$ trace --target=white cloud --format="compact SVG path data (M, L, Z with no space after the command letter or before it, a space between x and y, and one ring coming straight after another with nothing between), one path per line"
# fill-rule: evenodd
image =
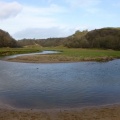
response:
M58 23L56 15L60 15L58 14L63 13L67 11L62 7L60 7L54 4L49 5L51 6L45 7L39 7L27 6L23 6L22 10L16 17L9 19L5 19L7 20L0 21L0 28L5 30L9 32L11 34L13 34L17 32L18 31L29 28L48 28L58 26L62 26L60 25L62 24Z
M19 15L18 14L15 18L4 20L6 21L1 21L0 28L4 28L3 29L8 31L11 35L17 39L28 38L41 38L54 37L59 37L68 35L67 31L62 29L61 27L64 26L64 25L58 22L58 18L55 16L60 16L58 15L67 12L65 8L63 7L61 7L55 4L52 4L47 7L39 7L27 6L23 6L23 8ZM17 27L14 27L15 26Z
M11 12L10 16L8 15L6 15L7 17L2 17L6 20L4 20L0 21L0 28L5 30L9 32L13 37L17 39L28 38L40 38L57 37L64 37L72 34L79 29L75 27L78 26L79 26L86 29L87 27L83 25L83 27L80 23L80 25L75 24L75 22L72 24L68 22L70 21L66 22L63 21L67 19L65 15L67 13L71 13L71 11L68 11L68 8L62 7L58 5L54 4L52 4L51 0L48 1L51 2L49 5L50 6L44 7L26 6L22 5L19 6L19 3L13 2L8 4L12 6L11 9L11 10L15 11L13 13L9 10L9 12L7 10L7 14L8 13ZM13 6L16 4L16 6L17 6L18 3L19 8L22 8L22 11L17 10L18 11L15 15L16 10L17 8ZM5 19L6 18L8 18L10 19ZM71 0L70 0L71 2L73 1ZM78 1L76 0L75 0L76 2ZM9 18L9 17L13 17L11 18ZM8 7L9 8L10 10L10 7ZM1 7L0 9L1 11ZM17 17L14 17L15 16Z
M22 9L22 5L17 2L11 2L11 3L0 1L0 19L5 19L10 17L14 17L18 15Z
M58 37L67 37L69 35L73 34L75 30L73 29L64 28L56 27L51 27L49 28L31 28L20 31L14 34L13 37L18 38L16 39L31 38L40 38L38 39L43 38Z

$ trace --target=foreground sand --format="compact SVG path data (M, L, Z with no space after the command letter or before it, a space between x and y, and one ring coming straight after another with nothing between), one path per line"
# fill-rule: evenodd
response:
M4 108L0 109L0 120L120 120L120 105L114 105L110 106L107 106L95 107L79 109L67 109L65 110L66 109L59 110L61 109L57 110L22 110L10 109L6 109Z

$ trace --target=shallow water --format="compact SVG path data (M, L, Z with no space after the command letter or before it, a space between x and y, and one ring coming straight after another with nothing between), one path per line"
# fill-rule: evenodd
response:
M51 51L45 50L45 51L33 53L20 54L7 56L0 58L4 60L4 59L15 58L20 56L24 56L28 55L26 56L31 55L38 55L49 54L53 54L60 53L60 51Z
M67 63L62 63L42 64L24 63L20 63L0 61L0 101L4 103L4 104L8 104L14 107L23 108L38 108L42 109L51 108L61 108L82 107L96 105L100 105L116 103L120 102L120 60L115 60L113 61L100 63L98 62L89 62Z

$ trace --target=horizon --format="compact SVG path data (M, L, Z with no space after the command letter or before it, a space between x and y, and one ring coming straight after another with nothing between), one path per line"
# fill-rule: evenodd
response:
M62 37L66 37L75 33L75 31L79 30L81 31L86 30L86 29L90 31L91 30L103 28L108 27L118 27L120 26L119 22L120 20L119 11L120 13L119 7L120 9L120 1L118 0L111 1L105 0L107 1L99 0L85 0L87 1L81 0L63 0L59 1L55 0L40 0L42 1L36 0L27 1L21 0L0 0L0 29L4 30L10 33L11 36L16 39L22 39L26 38L27 39L31 39L35 38L36 39L57 38Z
M76 31L78 31L82 32L87 30L88 32L96 30L105 29L109 28L110 29L120 29L120 27L103 27L105 28L101 28L95 29L97 28L90 30L85 29L80 31L81 30L78 30L74 31L74 33L67 36L61 37L62 36L58 37L54 37L42 38L33 38L35 37L31 38L27 38L25 37L21 39L15 39L10 33L10 36L14 39L18 41L21 40L25 40L23 39L28 40L28 39L31 40L44 40L48 39L61 38L66 38L70 36L75 34ZM2 29L0 29L1 30L5 32L8 32L9 34L9 32Z

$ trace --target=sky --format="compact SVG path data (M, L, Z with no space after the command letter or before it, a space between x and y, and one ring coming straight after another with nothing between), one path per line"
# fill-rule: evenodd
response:
M4 30L10 33L11 36L16 39L31 38L40 39L44 38L57 37L66 37L74 33L75 31L80 30L80 31L85 30L90 30L97 29L105 27L120 27L120 0L0 0L0 29Z

